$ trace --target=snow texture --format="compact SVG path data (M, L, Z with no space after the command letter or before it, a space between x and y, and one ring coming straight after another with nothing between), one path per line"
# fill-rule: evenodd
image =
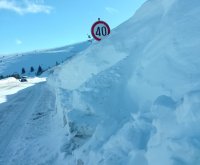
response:
M47 84L43 78L29 78L29 82L21 83L11 78L0 81L0 97L2 104L0 104L0 164L5 165L113 165L200 165L200 159L200 56L200 0L147 0L133 17L112 31L110 36L105 38L100 42L86 43L74 46L72 50L67 48L52 49L49 54L61 55L64 49L66 57L72 57L60 65L54 68L48 74ZM16 66L28 64L32 61L41 62L38 60L50 61L47 49L44 54L40 52L31 55L27 55L22 58L9 57L0 64L0 74L9 74L16 71ZM40 57L36 60L32 60L33 55Z
M133 17L112 31L112 35L98 43L94 43L85 51L55 70L54 74L48 79L49 85L56 90L56 104L64 126L68 129L68 137L62 151L66 153L66 163L72 165L122 165L126 164L153 165L196 165L200 164L200 136L199 132L200 116L200 58L199 54L200 48L200 0L194 0L190 1L184 0L149 0L141 7Z

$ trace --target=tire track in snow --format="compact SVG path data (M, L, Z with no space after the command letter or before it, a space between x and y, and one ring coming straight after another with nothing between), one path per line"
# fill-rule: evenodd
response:
M0 164L4 164L11 159L13 153L10 152L10 150L14 144L13 143L14 141L22 135L23 137L23 131L25 128L28 122L32 117L34 113L38 112L38 108L41 108L44 112L44 110L49 108L48 100L44 98L48 96L48 91L46 88L45 83L41 83L26 89L22 91L11 97L11 99L7 102L3 104L0 105L0 112L2 117L5 116L5 118L1 119L5 125L1 124L0 127ZM45 102L42 101L45 100Z

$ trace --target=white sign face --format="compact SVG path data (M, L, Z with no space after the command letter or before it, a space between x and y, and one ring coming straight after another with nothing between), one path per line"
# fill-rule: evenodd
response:
M91 29L92 36L98 41L99 41L106 36L110 34L110 28L108 24L106 22L102 21L98 21L94 23Z

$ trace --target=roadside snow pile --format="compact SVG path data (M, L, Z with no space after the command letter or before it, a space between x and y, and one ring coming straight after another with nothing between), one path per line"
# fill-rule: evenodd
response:
M46 78L41 78L37 77L33 78L27 78L28 81L26 82L20 82L20 81L16 79L11 77L12 78L8 78L1 80L0 81L0 104L3 103L7 101L7 97L8 95L12 95L24 89L34 85L38 83L45 82L46 80Z
M126 164L149 165L200 165L200 130L199 126L200 122L200 53L200 0L193 0L189 2L186 0L148 0L135 15L135 16L123 24L113 31L111 36L97 44L93 44L90 48L80 54L57 69L48 81L49 85L55 88L58 113L68 133L65 142L61 149L66 155L66 163L72 165L122 165Z
M193 91L184 95L182 99L175 103L170 98L166 97L161 98L157 100L157 103L153 106L152 110L154 115L153 125L156 129L155 133L150 139L148 144L147 159L150 164L164 164L172 164L179 165L183 164L192 165L198 165L200 162L200 155L199 157L200 149L200 130L199 126L200 122L200 113L199 109L200 105L200 91Z

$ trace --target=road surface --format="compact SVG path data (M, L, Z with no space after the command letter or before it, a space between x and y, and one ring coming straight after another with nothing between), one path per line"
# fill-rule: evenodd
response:
M59 164L60 154L60 145L61 139L56 119L55 97L53 92L50 91L45 81L35 85L31 87L26 88L15 94L8 97L7 102L0 104L0 165L48 165Z

